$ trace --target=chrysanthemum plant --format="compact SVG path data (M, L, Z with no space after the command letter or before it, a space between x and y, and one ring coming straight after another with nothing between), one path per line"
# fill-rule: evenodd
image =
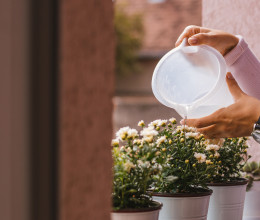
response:
M154 206L151 195L148 191L152 183L153 176L159 172L158 165L153 162L157 156L156 155L157 150L154 142L145 140L141 138L140 134L135 129L131 129L128 127L124 127L119 130L116 134L117 138L112 140L114 165L113 169L114 173L113 188L113 192L112 197L114 210L145 208ZM156 130L150 132L154 136L158 135Z
M156 153L158 156L153 162L161 167L160 172L154 176L153 189L154 192L167 193L190 193L203 192L208 190L207 183L211 177L215 172L215 165L211 159L209 152L205 143L205 139L203 135L197 132L195 128L184 126L176 126L176 120L169 119L169 122L165 120L158 120L151 123L147 126L153 128L158 131L158 135L156 137L157 151Z
M212 177L211 182L217 183L226 182L232 182L237 181L241 179L241 173L246 162L250 157L247 153L247 149L248 147L247 142L247 138L242 137L240 138L229 138L214 140L206 140L207 145L211 144L217 148L217 152L214 150L210 150L210 157L212 161L216 164L216 173Z

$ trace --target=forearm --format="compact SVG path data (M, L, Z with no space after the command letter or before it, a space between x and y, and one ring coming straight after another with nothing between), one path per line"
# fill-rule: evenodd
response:
M231 51L224 57L226 61L227 65L228 71L231 72L234 77L238 83L240 87L245 93L258 99L260 99L260 63L259 61L253 53L248 47L247 43L244 41L242 37L238 36L240 38L239 42L235 48Z

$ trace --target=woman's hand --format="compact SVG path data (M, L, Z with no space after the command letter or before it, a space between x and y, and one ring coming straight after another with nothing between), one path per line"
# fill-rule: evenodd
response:
M233 35L220 30L209 29L207 28L191 25L192 26L187 26L184 30L182 34L181 34L176 42L175 46L179 46L183 40L184 38L188 38L188 43L193 46L196 45L201 45L203 44L208 45L214 48L220 52L223 56L227 54L230 51L238 44L239 40L236 36Z
M249 96L244 93L239 87L237 83L231 74L232 73L227 73L226 80L230 91L235 101L235 103L225 108L220 109L212 114L208 116L202 118L196 119L187 119L185 123L189 126L197 127L199 132L203 133L207 138L213 138L236 137L248 136L252 133L254 123L257 121L260 115L260 101L257 99ZM184 124L184 120L182 120L180 124Z

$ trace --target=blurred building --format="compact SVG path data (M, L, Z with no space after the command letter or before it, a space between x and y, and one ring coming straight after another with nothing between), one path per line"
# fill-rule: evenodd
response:
M115 4L124 4L125 11L130 14L135 14L137 13L142 15L144 28L144 36L141 50L138 53L138 61L140 68L140 72L134 72L126 76L121 76L117 75L116 80L116 95L114 99L115 110L114 113L114 129L116 130L121 127L128 125L135 128L137 122L142 119L148 122L155 119L163 118L175 117L180 120L180 116L172 109L166 107L161 104L154 98L151 87L151 82L153 71L160 58L167 52L173 48L178 37L185 27L192 24L195 25L201 25L201 9L201 0L120 0L116 0Z

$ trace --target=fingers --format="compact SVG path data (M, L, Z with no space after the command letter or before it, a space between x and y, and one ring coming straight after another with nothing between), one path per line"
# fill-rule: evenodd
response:
M221 136L217 130L216 129L216 125L212 125L204 128L201 128L197 129L197 131L203 134L204 134L205 138L210 139L217 138Z
M192 36L193 35L200 33L200 28L199 26L191 25L192 26L187 26L177 40L175 44L176 47L180 45L182 42L184 38L188 38Z
M225 115L227 108L222 108L210 115L202 118L196 119L190 119L182 120L181 123L183 125L185 124L191 127L196 127L198 132L199 132L205 135L205 138L218 138L223 137L221 138L228 137L232 137L232 129L230 129L230 120L226 120Z
M246 94L240 89L240 88L236 81L230 72L228 72L226 76L226 81L228 85L229 90L233 97L235 101L242 97L242 96Z
M226 132L220 124L215 124L204 128L197 129L197 131L203 134L204 134L205 138L210 139L221 138L232 137L232 134L231 136L227 130Z
M188 43L193 46L197 45L208 44L206 45L211 45L212 41L213 41L212 37L213 36L206 33L200 33L192 36L188 39Z
M187 119L184 121L183 119L180 123L183 125L185 124L191 127L201 128L209 126L217 123L217 121L216 112L208 116L202 118L196 119Z
M221 130L219 132L219 125L217 124L213 124L209 119L208 121L203 119L204 120L200 120L203 118L199 119L189 119L185 120L187 125L191 127L196 127L198 132L204 134L205 138L214 138L223 137ZM185 124L183 123L181 122L181 124Z

